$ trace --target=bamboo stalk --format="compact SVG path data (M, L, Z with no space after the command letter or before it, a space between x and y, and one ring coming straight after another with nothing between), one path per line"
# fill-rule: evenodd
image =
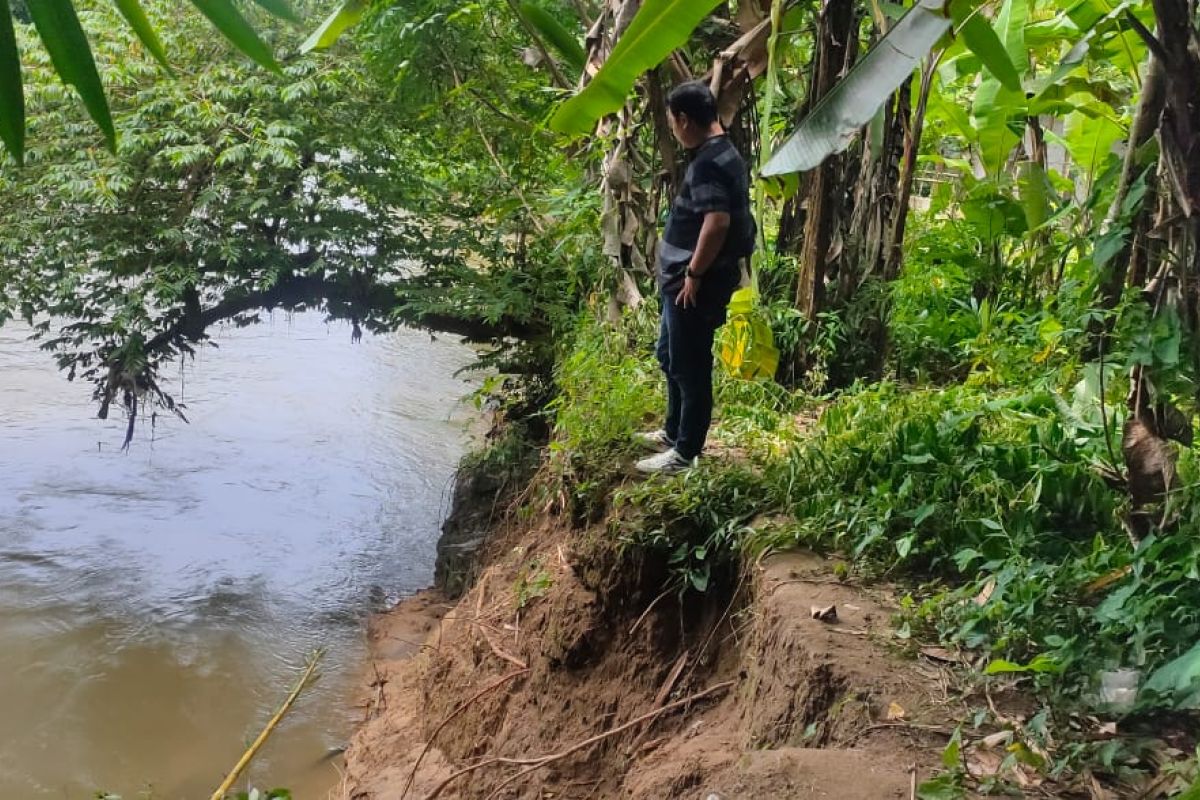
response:
M254 741L241 757L212 796L211 800L222 800L265 743L305 689L315 678L315 670L324 653L324 649L318 649L309 656L306 668L288 696Z

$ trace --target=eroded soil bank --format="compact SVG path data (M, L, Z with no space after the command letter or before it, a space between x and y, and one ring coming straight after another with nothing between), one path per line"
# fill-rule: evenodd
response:
M372 684L366 719L347 749L346 797L376 800L452 798L836 798L840 800L902 800L935 771L953 725L944 666L934 659L901 658L884 647L891 616L887 596L841 583L821 557L803 553L781 554L747 566L706 595L663 593L667 566L610 540L602 523L581 529L553 515L495 524L481 510L492 484L465 476L449 526L453 541L483 539L472 570L455 542L460 581L442 581L464 591L456 600L436 589L414 596L372 622ZM813 608L836 606L836 622L813 619Z

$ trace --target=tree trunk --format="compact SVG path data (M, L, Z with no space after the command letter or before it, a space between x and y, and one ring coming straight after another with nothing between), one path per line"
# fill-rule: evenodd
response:
M1106 225L1120 224L1124 205L1134 184L1136 173L1151 169L1151 164L1139 156L1139 150L1154 134L1158 126L1164 103L1164 72L1161 61L1151 56L1143 82L1142 93L1128 141L1118 189L1106 219ZM1145 236L1155 210L1153 200L1157 183L1155 174L1152 170L1147 178L1153 184L1148 186L1143 203L1130 222L1131 230L1122 249L1109 263L1099 289L1099 302L1104 309L1113 309L1118 304L1129 276L1142 276L1129 281L1131 285L1142 285L1146 278L1146 266L1142 254L1145 244Z
M1194 0L1152 0L1159 29L1156 37L1131 15L1126 18L1147 43L1161 70L1162 115L1152 113L1159 87L1146 86L1132 140L1155 127L1150 119L1142 120L1143 107L1149 107L1158 132L1160 147L1158 174L1161 185L1153 236L1165 241L1154 276L1142 294L1150 306L1152 319L1173 305L1194 338L1200 327L1200 110L1200 55L1192 46L1196 8ZM1178 454L1170 439L1191 446L1193 436L1189 417L1170 404L1171 397L1157 393L1155 369L1176 370L1182 365L1138 365L1132 372L1128 401L1129 413L1122 444L1132 505L1129 521L1130 532L1138 536L1174 525L1168 493L1176 486L1175 463ZM1133 173L1127 161L1120 188L1127 194ZM1200 369L1200 352L1192 345L1192 371ZM1125 212L1123 203L1109 217Z
M828 159L811 173L803 195L806 206L795 306L811 321L825 306L826 265L831 255L836 256L841 246L838 228L845 201L846 187L843 177L846 166L845 154ZM856 58L858 45L857 28L858 18L853 0L830 0L824 6L818 20L814 61L808 103L813 104L830 91L839 79L846 74Z
M924 121L933 78L936 69L937 59L930 58L923 69L917 105L907 129L904 145L903 165L899 181L898 198L892 228L890 232L884 274L884 280L893 281L898 275L902 264L904 239L917 159L923 134Z
M1165 81L1165 101L1159 133L1161 148L1162 176L1173 197L1182 218L1178 224L1178 243L1173 252L1182 298L1184 317L1193 334L1200 332L1200 54L1191 45L1196 34L1193 24L1197 11L1194 0L1152 0L1158 22L1158 42L1147 31L1140 31L1162 61Z

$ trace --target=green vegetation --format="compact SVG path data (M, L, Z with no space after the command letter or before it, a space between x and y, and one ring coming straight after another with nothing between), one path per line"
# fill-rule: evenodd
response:
M64 370L92 381L103 413L115 400L133 423L146 403L174 409L161 367L203 343L210 324L248 321L261 309L315 306L373 330L409 323L463 334L484 346L480 365L496 370L483 399L515 422L483 458L502 464L545 448L527 509L559 508L578 526L603 525L629 545L662 553L681 592L726 587L742 563L770 549L804 546L834 553L860 577L897 581L907 592L897 642L942 641L967 653L981 680L1020 678L1048 704L1027 732L1059 746L1048 772L1088 762L1115 781L1129 772L1136 742L1100 746L1070 736L1069 714L1099 712L1098 672L1133 667L1144 677L1135 716L1193 710L1200 700L1199 464L1192 448L1200 372L1200 81L1196 8L1180 0L1006 0L903 6L854 0L694 3L569 0L384 0L370 5L348 0L307 42L330 52L291 56L304 34L261 15L262 37L286 56L275 73L239 61L196 14L162 1L145 8L178 75L168 78L108 5L77 2L112 106L113 152L60 83L64 68L34 46L34 28L17 23L30 115L26 167L0 166L0 320L20 314L36 324ZM671 480L627 481L632 432L655 424L662 390L651 350L654 234L679 178L683 158L667 131L661 100L670 83L712 69L729 135L766 174L754 186L763 241L754 263L760 308L784 357L775 381L721 380L715 450L701 469ZM953 796L963 775L954 757L929 796ZM519 591L526 600L545 588L533 564Z

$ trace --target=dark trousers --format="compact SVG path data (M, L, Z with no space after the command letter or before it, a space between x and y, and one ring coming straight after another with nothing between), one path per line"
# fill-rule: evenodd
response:
M679 454L689 460L699 455L704 447L711 421L713 406L713 354L714 332L725 322L725 309L731 293L723 291L714 291L707 295L702 290L699 305L685 309L675 304L676 291L667 291L662 298L662 314L656 355L667 379L667 413L664 429Z

